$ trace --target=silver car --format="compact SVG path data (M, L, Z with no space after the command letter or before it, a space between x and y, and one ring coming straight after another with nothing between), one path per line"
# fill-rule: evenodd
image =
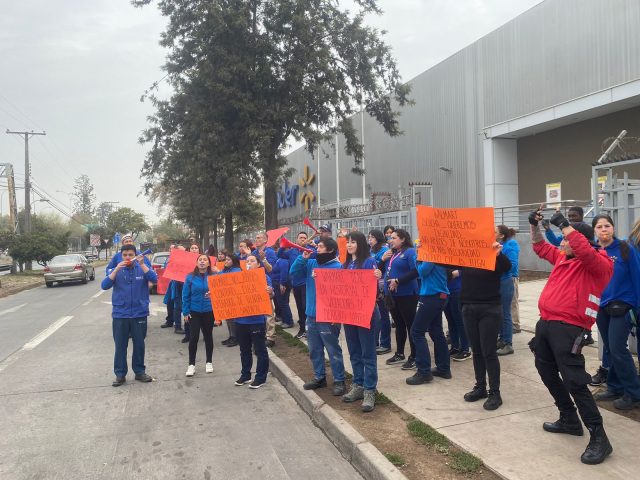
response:
M47 287L52 287L55 282L61 283L71 281L79 281L85 284L90 280L95 280L95 270L92 264L84 255L78 254L68 254L55 256L44 269L44 278Z

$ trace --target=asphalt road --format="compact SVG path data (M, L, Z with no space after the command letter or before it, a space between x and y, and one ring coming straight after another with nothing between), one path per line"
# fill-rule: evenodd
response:
M94 282L29 290L0 300L0 478L4 480L40 478L53 479L253 479L357 479L361 477L300 409L280 384L271 375L266 385L257 390L233 386L240 370L238 349L222 347L219 342L226 336L226 328L214 328L214 374L204 374L204 344L200 342L196 377L185 378L187 350L177 334L158 327L164 319L164 307L159 296L153 297L146 344L146 370L156 380L148 384L136 383L130 371L125 386L111 388L113 356L110 292L101 293L99 283L105 272L101 267Z

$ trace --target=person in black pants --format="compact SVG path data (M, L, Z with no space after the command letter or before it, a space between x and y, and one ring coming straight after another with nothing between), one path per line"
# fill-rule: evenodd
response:
M502 406L502 399L500 393L500 365L497 353L497 339L502 327L502 310L500 290L500 280L502 274L509 271L511 267L511 262L501 251L502 247L498 242L494 242L493 247L496 252L496 262L494 271L475 268L462 268L460 301L462 305L462 312L465 329L471 345L476 383L472 390L464 395L465 402L473 402L487 398L483 405L486 410L494 410ZM489 390L487 393L487 375L489 382Z
M299 330L295 337L300 338L306 337L306 276L295 276L291 275L291 281L298 317ZM300 255L301 251L292 247L288 252L289 256L289 269L290 269L298 255ZM296 243L302 247L306 247L308 239L306 232L299 232L296 239Z

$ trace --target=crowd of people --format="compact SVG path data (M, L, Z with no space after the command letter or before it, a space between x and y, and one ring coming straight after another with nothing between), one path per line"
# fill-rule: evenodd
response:
M267 347L274 345L276 324L286 329L295 326L289 298L293 291L299 327L295 337L307 339L313 375L303 386L307 391L328 387L325 359L326 350L333 379L331 393L348 403L359 402L363 413L375 410L378 356L387 355L385 365L396 365L412 374L405 381L412 386L433 382L434 378L452 380L451 362L472 359L476 382L464 396L465 402L483 401L484 410L497 410L503 403L500 387L500 356L514 354L513 335L521 332L518 308L519 249L514 230L502 224L495 228L495 268L490 270L417 261L417 245L406 230L389 226L364 233L354 230L337 232L346 239L346 252L341 252L328 223L311 235L301 230L293 243L281 244L281 249L268 246L265 232L240 242L237 253L212 248L203 254L195 243L188 250L198 254L193 270L183 282L171 281L165 299L168 314L162 328L172 328L190 346L186 376L194 377L200 332L205 342L205 373L213 372L213 328L219 325L211 305L208 276L264 268L274 313L226 320L229 336L222 343L230 348L240 346L241 372L236 384L259 388L266 382L269 364ZM570 208L568 220L558 211L547 221L540 210L530 213L532 251L553 266L539 301L540 318L529 346L535 357L535 367L559 410L559 420L543 424L545 432L583 435L583 423L592 437L580 460L588 464L602 463L612 450L595 400L612 401L615 408L623 410L640 407L640 379L627 344L628 337L637 326L636 315L640 301L640 220L627 241L617 239L613 220L607 215L597 215L590 226L584 222L582 209ZM124 385L127 371L126 352L129 334L133 340L133 368L136 380L151 381L144 368L144 340L149 299L146 283L158 281L154 272L129 242L107 268L103 288L113 288L113 334L116 347L113 386ZM378 293L368 327L324 322L317 318L316 269L368 269L378 282ZM600 369L592 376L586 373L582 347L593 342L590 332L596 322L605 351ZM354 379L347 385L340 337L343 329ZM593 396L587 386L607 383L607 389ZM254 354L258 358L254 378L251 373ZM426 336L428 332L433 344L433 360ZM392 352L391 332L395 327L395 348ZM449 332L444 334L443 313ZM559 237L550 226L559 228Z

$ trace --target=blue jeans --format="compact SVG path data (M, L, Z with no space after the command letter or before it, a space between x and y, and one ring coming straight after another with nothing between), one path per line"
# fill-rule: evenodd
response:
M265 335L266 334L265 323L260 324L236 324L235 327L237 339L240 348L241 366L241 377L246 378L251 378L251 370L253 362L252 346L257 358L256 372L254 381L265 382L269 368L269 361Z
M293 319L291 310L290 305L290 299L291 287L287 286L284 295L280 290L280 284L274 281L272 286L275 294L276 302L279 308L279 315L285 325L292 326L293 324Z
M425 335L428 332L434 344L434 354L436 366L439 372L446 373L450 371L450 356L448 351L447 344L442 325L442 312L447 301L446 298L442 298L438 295L421 296L419 297L417 310L412 324L410 333L415 345L416 353L415 359L418 372L422 374L426 375L431 373L431 360L429 348Z
M376 390L378 377L377 372L377 359L374 328L365 329L367 328L344 324L344 328L346 340L353 372L353 384L361 385L366 390ZM373 327L379 314L377 308L375 308L373 314L370 327Z
M511 305L514 293L513 277L508 277L501 280L500 287L501 300L503 313L502 331L499 336L503 341L505 343L512 344L513 328L513 324L511 314Z
M325 366L324 349L326 348L329 358L330 364L335 382L342 382L345 378L342 350L339 341L341 325L328 323L317 323L315 317L308 316L306 323L308 345L315 378L320 380L326 376Z
M391 348L391 325L389 313L384 302L384 299L375 301L379 311L378 316L373 319L377 319L373 325L374 337L376 341L376 346L380 346L386 348Z
M609 353L610 365L607 380L607 389L612 392L628 394L633 400L640 400L640 383L632 356L627 345L632 326L629 311L625 316L611 317L602 307L598 313L596 320L601 338Z
M460 303L460 291L451 292L444 309L444 313L448 323L449 335L451 342L451 347L467 352L470 350L469 342L464 327Z
M141 317L139 318L112 318L112 329L115 346L114 363L114 372L117 377L124 377L128 374L127 355L129 336L131 335L133 347L132 360L132 368L135 374L145 374L144 358L145 354L145 345L144 341L147 333L147 317Z

